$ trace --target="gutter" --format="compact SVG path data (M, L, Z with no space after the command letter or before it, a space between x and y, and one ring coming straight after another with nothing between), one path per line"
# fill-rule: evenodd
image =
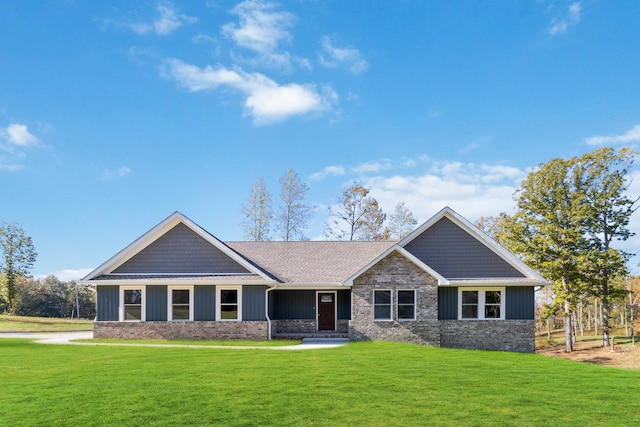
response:
M272 321L270 317L269 316L269 292L276 289L279 283L275 283L274 287L270 287L266 290L265 307L265 315L267 320L268 326L268 341L272 340Z

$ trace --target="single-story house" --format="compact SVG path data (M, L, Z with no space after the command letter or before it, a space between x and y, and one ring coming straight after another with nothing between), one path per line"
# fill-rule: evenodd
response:
M94 336L125 338L262 339L314 336L343 337L353 340L381 340L418 343L444 347L534 352L534 294L536 287L549 284L544 278L447 206L401 241L264 241L223 242L180 213L175 212L82 279L82 283L95 286L97 293L97 316L94 325Z

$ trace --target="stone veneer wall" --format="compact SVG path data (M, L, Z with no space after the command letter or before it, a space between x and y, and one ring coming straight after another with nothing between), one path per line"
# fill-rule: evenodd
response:
M535 352L535 320L502 320L498 321L484 320L446 320L441 322L441 331L440 346L445 347L456 348L497 350L521 352Z
M355 280L352 289L352 319L349 323L349 337L354 340L380 340L402 342L410 342L440 346L440 326L438 320L438 303L437 280L419 268L399 253L393 252ZM393 290L392 318L396 319L396 290L416 289L416 321L373 321L373 293L374 289Z
M98 321L94 324L94 338L155 339L267 339L267 321L262 321L219 322L211 321L185 322L122 322Z
M298 333L303 334L328 333L332 332L343 333L347 333L349 328L349 321L340 319L336 321L336 331L318 331L317 326L317 320L302 320L304 319L296 320L286 320L282 319L280 320L272 320L272 334L293 334Z

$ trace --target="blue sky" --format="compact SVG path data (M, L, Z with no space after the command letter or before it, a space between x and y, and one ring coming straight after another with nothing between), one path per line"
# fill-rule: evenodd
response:
M344 186L362 179L388 213L402 200L423 222L447 204L473 222L480 216L513 211L512 193L532 167L556 157L579 155L600 146L638 146L640 135L640 2L592 0L572 1L518 0L503 2L447 1L200 1L0 1L0 189L0 221L18 221L33 239L40 256L32 272L37 275L55 274L64 280L77 279L106 260L177 209L222 240L241 240L240 211L253 183L262 176L276 201L279 178L292 167L309 186L308 203L317 206L306 236L321 238L328 207L335 204ZM632 239L626 249L640 250L640 238ZM631 189L640 194L640 175ZM640 229L636 218L631 226Z

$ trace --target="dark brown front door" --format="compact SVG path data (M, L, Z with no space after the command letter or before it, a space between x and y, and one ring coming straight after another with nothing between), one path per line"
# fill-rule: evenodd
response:
M318 293L317 298L318 330L335 330L335 303L336 293Z

